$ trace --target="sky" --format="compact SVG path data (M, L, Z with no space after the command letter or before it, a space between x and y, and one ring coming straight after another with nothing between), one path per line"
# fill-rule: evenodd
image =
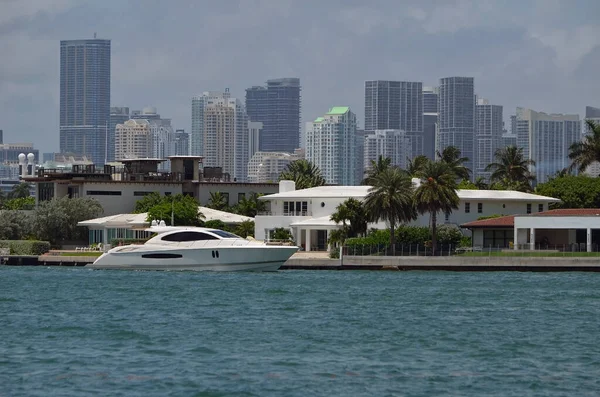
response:
M425 86L436 86L442 77L459 76L475 77L475 93L494 104L503 105L505 121L520 106L550 113L584 114L586 105L600 107L600 0L523 0L519 1L463 0L245 0L206 1L202 0L0 0L0 129L4 130L4 143L33 142L40 152L59 151L59 40L97 37L112 40L112 61L111 106L128 106L131 110L155 105L163 118L173 118L173 128L191 130L191 97L205 91L229 89L233 96L243 100L246 88L278 77L300 77L302 87L302 122L321 116L332 106L350 106L357 115L361 126L364 115L364 80L422 81Z

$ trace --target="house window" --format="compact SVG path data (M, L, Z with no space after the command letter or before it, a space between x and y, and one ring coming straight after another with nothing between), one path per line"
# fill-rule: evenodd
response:
M528 203L527 206L526 212L527 214L531 214L532 212L532 204Z
M483 243L484 247L501 248L508 248L510 242L514 239L514 234L513 230L484 230L483 235Z
M478 213L482 213L483 211L483 203L478 203Z
M543 204L539 204L538 207L538 212L543 212L544 210L544 206Z
M468 202L465 203L464 212L466 213L470 213L470 203Z
M288 215L287 214L289 211L289 203L286 201L283 202L283 207L284 215Z
M445 223L449 223L450 214L451 213L447 212L445 214Z
M113 195L118 196L122 195L122 192L120 191L103 191L89 190L85 192L88 196L95 195Z

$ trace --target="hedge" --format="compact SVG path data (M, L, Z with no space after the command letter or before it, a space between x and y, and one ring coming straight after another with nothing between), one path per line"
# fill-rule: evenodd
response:
M51 247L50 242L45 241L29 240L0 240L0 248L10 248L10 255L41 255L49 251Z

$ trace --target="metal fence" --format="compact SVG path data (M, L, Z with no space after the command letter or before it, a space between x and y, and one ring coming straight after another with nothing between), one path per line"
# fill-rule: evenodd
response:
M589 252L585 243L568 244L560 245L536 244L532 245L529 243L525 244L520 244L514 250L514 247L494 246L484 246L462 247L456 245L446 244L442 244L437 246L435 251L429 246L421 244L397 244L392 248L391 246L382 244L378 245L355 245L342 247L341 251L344 256L451 256L455 255L472 256L577 256L596 255L600 256L600 246L597 244L592 244Z

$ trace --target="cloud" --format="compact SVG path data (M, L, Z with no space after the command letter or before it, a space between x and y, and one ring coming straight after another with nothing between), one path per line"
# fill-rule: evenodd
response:
M31 20L42 15L56 15L66 10L75 5L75 0L3 0L0 3L0 27L19 20Z

